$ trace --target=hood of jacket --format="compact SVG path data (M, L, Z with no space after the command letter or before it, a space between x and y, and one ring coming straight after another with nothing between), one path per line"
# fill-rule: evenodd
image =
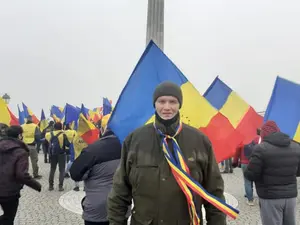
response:
M18 148L23 148L27 151L29 152L29 150L26 144L20 140L18 139L6 137L0 140L0 153L8 152Z
M291 144L291 140L289 136L281 132L275 132L277 133L273 133L263 138L265 139L262 139L266 142L276 146L282 147L286 147L290 145Z

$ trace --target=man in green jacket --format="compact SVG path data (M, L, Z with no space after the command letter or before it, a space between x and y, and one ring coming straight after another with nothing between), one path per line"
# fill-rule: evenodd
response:
M156 225L160 224L169 225L177 225L203 224L201 209L203 204L206 211L206 220L208 225L226 225L226 218L225 214L210 204L197 194L191 192L193 199L193 205L189 204L183 190L179 184L173 170L172 171L170 162L176 162L177 156L181 153L185 162L189 169L190 176L197 182L202 185L207 192L219 198L224 200L223 189L224 191L224 183L219 170L209 139L200 131L188 125L181 123L180 118L179 109L181 108L183 99L181 89L177 85L170 82L164 82L157 87L153 96L153 102L156 112L155 122L144 126L136 130L127 137L123 144L121 160L120 164L114 176L113 187L108 198L108 217L110 225L125 225L127 220L126 215L133 199L134 206L131 212L131 225L143 224ZM194 215L198 214L198 222L193 222L195 217L191 217L190 214ZM189 211L194 207L198 213L193 214L193 210Z

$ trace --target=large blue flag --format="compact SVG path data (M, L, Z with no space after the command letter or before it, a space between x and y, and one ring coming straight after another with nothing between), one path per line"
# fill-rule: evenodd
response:
M283 132L287 134L296 141L300 143L300 85L298 84L282 78L278 76L275 83L272 95L267 108L264 118L264 121L271 120L275 121L281 130Z

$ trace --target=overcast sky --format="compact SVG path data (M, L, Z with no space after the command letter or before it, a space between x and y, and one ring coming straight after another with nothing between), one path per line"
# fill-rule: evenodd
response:
M16 104L24 102L39 116L42 107L47 111L52 104L63 106L66 102L76 105L83 103L88 107L93 108L102 104L102 97L106 96L116 102L134 67L145 48L147 9L147 0L47 0L18 0L0 0L0 77L1 85L0 94L9 93L12 99L10 105L16 113ZM264 110L269 100L276 76L278 75L300 83L300 5L299 1L265 0L242 1L238 0L165 0L165 52L202 94L217 75L257 110Z

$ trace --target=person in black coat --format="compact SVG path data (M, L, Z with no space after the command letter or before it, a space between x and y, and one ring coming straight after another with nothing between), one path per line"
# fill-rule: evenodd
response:
M261 127L261 134L262 142L255 146L248 165L244 174L247 179L255 182L257 194L258 194L260 207L261 217L263 225L277 224L290 225L296 225L296 208L297 186L297 176L300 176L300 146L291 140L289 136L281 132L277 125L274 121L268 121Z

